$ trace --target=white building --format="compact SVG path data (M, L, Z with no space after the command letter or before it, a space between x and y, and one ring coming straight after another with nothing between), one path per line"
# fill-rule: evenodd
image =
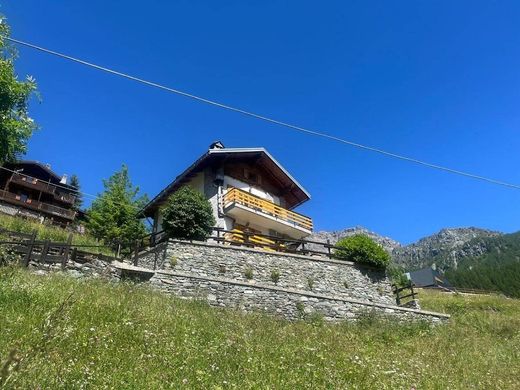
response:
M201 192L211 202L217 226L227 231L230 239L241 241L244 237L239 233L244 232L287 238L301 239L312 233L312 219L292 210L311 198L309 194L264 148L226 148L219 142L214 142L206 152L155 197L144 209L145 215L154 219L154 232L161 232L161 206L164 205L170 195L183 186L188 185Z

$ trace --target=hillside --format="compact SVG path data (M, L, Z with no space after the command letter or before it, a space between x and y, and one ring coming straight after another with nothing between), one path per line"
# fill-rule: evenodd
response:
M134 284L125 283L113 284L98 280L83 281L59 275L41 276L21 270L0 267L0 316L3 320L0 335L0 365L19 368L0 375L0 381L7 380L6 388L44 388L213 388L217 389L270 388L291 389L352 388L403 389L486 388L519 389L518 354L520 347L520 301L496 296L465 297L421 292L421 303L424 308L453 314L449 324L431 328L424 324L396 324L368 314L359 323L325 324L318 319L291 323L259 314L246 315L230 310L209 308L205 303L176 299Z
M520 232L512 234L508 234L494 237L480 238L469 242L465 245L469 248L479 246L483 248L483 252L477 255L470 255L461 259L456 268L448 269L445 275L452 284L459 287L492 290L497 290L514 297L520 297Z
M478 256L486 252L486 243L488 238L500 237L502 234L498 232L472 227L467 228L449 228L443 229L437 233L423 238L412 244L396 248L391 253L395 263L401 265L407 270L421 269L434 263L441 269L456 268L459 262L465 258Z

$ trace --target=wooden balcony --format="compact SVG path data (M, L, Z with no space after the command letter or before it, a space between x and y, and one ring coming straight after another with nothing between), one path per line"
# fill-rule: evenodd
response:
M302 238L312 233L313 224L311 218L286 209L274 203L261 198L239 189L234 188L227 191L223 198L223 209L225 214L245 222L249 222L256 225L271 229L295 238Z
M43 213L61 217L66 219L73 220L76 214L74 210L66 209L60 207L30 199L24 200L18 195L2 190L0 190L0 199L12 204L29 209L43 212Z
M66 203L73 204L75 199L75 195L64 191L54 185L26 175L16 174L16 173L11 176L11 182L15 183L24 187L53 195L55 199Z

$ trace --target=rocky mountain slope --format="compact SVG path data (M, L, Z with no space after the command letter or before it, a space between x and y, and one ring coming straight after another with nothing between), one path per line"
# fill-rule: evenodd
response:
M382 236L363 227L356 227L342 230L329 232L325 231L315 233L308 239L316 241L335 243L341 238L358 234L366 234L385 248L392 255L393 261L407 270L419 269L435 263L440 269L456 268L458 263L465 258L478 256L486 252L486 238L497 237L503 233L473 227L465 228L446 228L430 236L425 237L414 243L404 246L391 238Z
M421 239L415 243L395 249L391 254L395 263L402 265L405 269L410 270L419 269L430 265L434 263L441 269L456 268L458 263L463 259L469 257L476 257L486 252L486 238L495 237L502 235L502 233L473 227L467 228L447 228L443 229L437 233Z
M322 242L326 243L328 239L331 244L335 244L339 239L357 234L363 234L368 236L378 243L390 253L396 248L402 247L400 243L390 238L382 236L363 227L357 226L358 227L348 228L338 231L323 231L317 232L310 236L307 240ZM320 250L324 250L318 246L320 245L311 245L308 249Z

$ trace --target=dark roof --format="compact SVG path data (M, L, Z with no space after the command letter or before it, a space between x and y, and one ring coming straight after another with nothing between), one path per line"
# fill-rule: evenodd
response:
M186 183L205 168L219 162L230 161L234 158L247 159L251 159L271 172L283 186L291 189L294 200L288 207L291 209L310 199L310 195L264 148L211 148L199 158L156 196L143 208L142 212L147 216L152 216L156 209L162 205L167 199L169 195Z
M444 277L442 273L437 270L429 267L423 269L412 271L408 273L412 282L418 287L435 286L440 286L449 287L450 285L448 281Z
M52 181L57 184L61 182L62 177L53 171L48 164L45 164L38 161L30 160L21 160L14 162L5 164L6 168L13 170L23 168L36 168L41 170L45 174L49 175ZM59 184L65 187L72 189L75 188L67 184ZM25 174L30 175L29 174L22 171L21 173L26 173Z

